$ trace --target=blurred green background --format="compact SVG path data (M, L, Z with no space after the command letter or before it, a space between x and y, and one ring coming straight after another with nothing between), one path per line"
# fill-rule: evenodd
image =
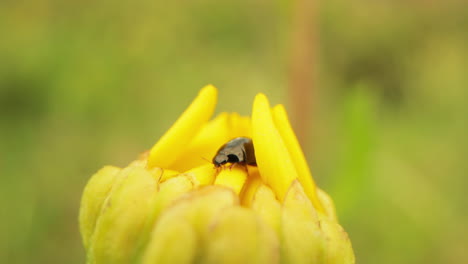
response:
M249 115L254 94L265 92L273 103L285 103L303 144L317 182L334 197L341 222L351 237L358 263L468 263L468 217L466 191L468 184L468 6L464 0L402 1L342 0L316 1L309 5L303 1L220 1L210 0L188 1L106 1L2 0L0 7L0 263L84 263L84 254L78 230L77 216L81 192L89 177L104 164L124 166L154 144L205 84L212 83L220 89L218 111L234 111ZM305 111L296 110L301 93L309 106Z

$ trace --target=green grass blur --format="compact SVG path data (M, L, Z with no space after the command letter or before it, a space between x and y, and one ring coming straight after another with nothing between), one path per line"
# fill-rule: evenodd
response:
M288 72L291 41L292 1L174 1L55 1L51 0L21 1L3 0L0 7L0 263L84 263L84 254L78 230L77 216L81 192L89 177L104 164L124 166L154 144L205 84L214 83L220 90L218 111L234 111L249 115L254 94L265 92L273 103L288 103ZM351 236L358 263L468 263L468 214L465 190L468 185L468 7L462 0L404 1L319 1L317 52L317 84L313 90L310 139L305 147L316 181L334 197L341 223Z

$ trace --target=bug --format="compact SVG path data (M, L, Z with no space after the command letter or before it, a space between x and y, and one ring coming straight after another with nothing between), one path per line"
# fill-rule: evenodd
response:
M231 167L238 163L245 165L251 165L256 166L256 161L253 143L251 138L244 137L237 137L227 142L227 143L220 147L212 161L217 168L227 163L232 163Z

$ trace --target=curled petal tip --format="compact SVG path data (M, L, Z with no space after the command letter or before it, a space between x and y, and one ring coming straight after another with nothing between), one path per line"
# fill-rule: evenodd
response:
M217 89L212 85L207 85L201 89L198 95L190 105L173 125L152 148L148 160L148 168L158 167L170 169L174 162L178 159L185 148L192 141L192 135L196 134L211 117L215 108L217 100ZM190 134L186 132L190 130Z
M268 99L265 94L261 93L259 93L255 96L254 101L254 105L257 104L265 104L269 105L269 103Z
M210 96L218 97L217 96L218 91L217 89L214 85L210 84L206 85L200 90L199 95L206 94Z
M277 112L286 114L286 110L283 104L278 104L274 106L273 109L274 112Z

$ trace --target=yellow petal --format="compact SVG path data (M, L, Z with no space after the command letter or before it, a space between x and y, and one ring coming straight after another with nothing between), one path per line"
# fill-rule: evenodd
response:
M184 218L175 218L169 223L159 225L154 229L151 242L148 245L144 254L142 264L171 264L175 263L177 264L194 263L195 261L197 245L197 235L193 227Z
M323 255L323 235L321 231L316 211L300 184L296 179L292 184L287 194L283 204L281 221L282 243L282 262L287 263L322 263Z
M212 223L206 238L207 244L206 249L203 254L202 263L211 263L216 264L220 263L227 264L250 263L266 264L275 263L279 263L279 245L278 240L273 231L260 223L252 211L241 207L231 207L222 212L216 220Z
M150 152L148 163L148 168L159 167L166 169L171 169L171 167L178 159L180 155L185 149L192 139L193 137L211 117L215 109L217 97L217 91L215 87L211 85L208 85L203 88L197 97L173 125L161 138L153 147Z
M337 222L338 222L337 215L336 217L336 212L333 200L331 198L327 193L319 188L317 188L317 191L318 197L325 211L325 215L331 220Z
M191 223L198 236L202 238L210 227L210 223L214 217L227 208L239 204L238 198L231 189L219 186L208 186L197 189L196 191L187 193L176 200L167 208L162 212L155 228L160 225L170 225L170 223L176 219L185 219L190 223ZM153 239L155 239L153 232Z
M223 167L219 170L221 170L217 176L217 177L215 181L215 185L220 185L225 186L230 188L238 195L239 195L243 187L247 177L247 168L241 165L234 165L234 167L233 168Z
M79 217L81 234L85 248L88 248L91 237L95 229L96 222L101 211L102 206L110 191L116 179L116 175L120 172L120 168L110 166L106 166L93 175L85 187L82 198Z
M257 190L262 183L262 181L257 167L251 166L247 166L248 170L249 170L247 179L243 189L240 195L241 199L241 204L246 207L250 208L255 195L257 191Z
M208 224L213 217L224 209L231 206L239 204L239 199L231 189L219 186L207 186L202 188L197 189L197 191L189 192L175 202L169 207L163 211L160 217L162 222L163 218L170 222L172 218L186 218L195 228L196 232L201 232L208 228Z
M154 206L152 209L153 214L157 217L165 208L171 204L176 200L182 195L192 190L197 187L197 181L192 176L183 174L178 176L171 178L164 182L160 184L160 187L156 197L156 201Z
M143 168L135 167L129 167L121 171L122 175L118 175L118 182L116 182L109 196L106 200L101 213L97 221L95 231L90 244L89 257L89 262L94 263L130 263L135 256L136 251L142 244L141 238L144 238L154 220L150 217L155 200L155 196L157 192L157 182L151 174Z
M288 117L283 105L276 105L273 109L273 115L275 124L278 131L282 138L288 150L298 174L298 178L307 195L314 205L320 212L325 212L317 196L316 185L313 179L308 165L298 141L288 119Z
M251 207L263 221L268 225L279 235L280 230L281 214L281 205L277 200L272 190L267 186L263 184L260 184L254 197L252 203Z
M150 234L150 239L143 255L145 263L188 263L186 262L193 263L197 261L189 261L192 257L194 253L198 256L206 240L206 234L211 227L210 224L215 217L227 208L238 204L238 200L234 193L229 189L223 187L207 186L178 197L171 205L163 211ZM178 233L185 236L177 236L170 231L179 229ZM180 256L175 256L172 254L185 254L187 249L188 256L184 257ZM172 262L171 256L176 258L173 260L179 260L182 262ZM155 262L149 262L152 260L159 260ZM171 243L175 248L170 248ZM186 239L185 234L188 241L181 241ZM179 252L174 251L179 248ZM165 249L170 251L166 253ZM178 238L179 244L176 243Z
M126 167L139 167L141 168L146 167L147 163L147 160L145 159L138 159L133 161Z
M184 174L193 176L197 181L199 185L203 186L208 185L213 183L215 179L216 171L213 165L211 164L207 164L202 166L194 168L184 173Z
M177 170L182 171L209 163L215 155L219 148L231 139L242 136L247 137L251 137L250 117L243 117L236 113L220 113L217 117L205 124L199 132L194 137L179 158L179 162L173 164L172 167Z
M251 123L250 117L242 116L241 116L237 113L231 113L229 116L229 134L230 132L229 140L238 137L247 137L251 138L252 136Z
M194 136L189 145L184 147L184 152L179 156L179 161L173 165L174 168L181 171L185 171L195 167L207 164L211 164L211 161L218 149L230 139L229 122L229 113L220 113L217 117L205 124L199 132L195 136L192 131L186 131L186 133Z
M297 173L291 157L273 121L268 100L264 94L258 94L255 98L253 107L252 118L252 123L253 141L257 163L262 179L273 189L280 200L284 199L287 190L293 180L297 178Z
M324 250L323 263L330 263L351 264L355 264L355 257L353 251L352 246L347 234L339 224L325 216L319 214L320 221L322 230L325 238L324 241Z
M171 178L160 184L159 191L155 194L154 203L152 203L152 207L153 208L149 209L147 220L148 219L150 225L143 234L140 234L141 245L145 244L150 238L150 233L148 229L152 230L154 226L154 219L158 219L159 215L169 206L176 201L182 197L188 192L198 187L198 183L196 179L190 175L182 174ZM141 255L141 252L137 252L136 256ZM141 250L141 247L138 248Z
M159 180L161 182L163 182L167 180L180 174L180 172L178 171L167 169L161 169L162 174Z

